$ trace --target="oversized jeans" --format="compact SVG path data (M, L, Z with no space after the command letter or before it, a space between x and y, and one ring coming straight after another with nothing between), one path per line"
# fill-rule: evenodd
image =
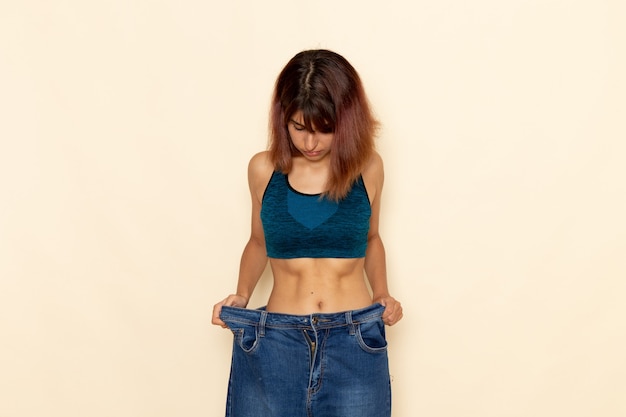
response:
M384 324L381 317L384 307L377 303L363 309L336 313L317 313L309 315L293 315L267 312L263 309L253 310L223 306L220 316L234 334L232 361L227 400L226 417L389 417L391 413L391 392Z

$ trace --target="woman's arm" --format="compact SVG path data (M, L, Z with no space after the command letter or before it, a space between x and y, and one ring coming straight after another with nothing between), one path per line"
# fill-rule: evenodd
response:
M365 259L365 270L372 292L373 301L385 306L385 310L383 314L383 321L388 325L392 325L398 322L403 316L402 308L401 304L390 295L388 290L386 266L386 258L384 246L381 238L379 234L379 224L382 187L384 182L384 171L382 159L376 153L362 174L370 197L371 209L370 227L368 237L368 244Z
M265 151L254 156L251 160L248 167L248 180L252 201L251 234L242 254L240 264L236 293L228 296L214 306L213 311L212 323L226 328L225 324L219 317L222 306L246 307L251 296L267 264L268 259L266 252L264 234L260 216L262 196L273 169Z

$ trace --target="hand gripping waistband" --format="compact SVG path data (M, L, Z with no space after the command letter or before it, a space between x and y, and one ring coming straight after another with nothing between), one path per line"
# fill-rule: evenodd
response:
M331 313L314 313L307 315L297 315L269 312L263 307L256 309L247 309L227 306L223 306L221 310L220 317L226 323L230 322L258 326L259 328L259 335L263 336L265 332L265 328L280 328L323 329L337 327L349 326L352 334L355 330L355 326L361 323L381 319L385 307L380 304L376 303L362 309Z

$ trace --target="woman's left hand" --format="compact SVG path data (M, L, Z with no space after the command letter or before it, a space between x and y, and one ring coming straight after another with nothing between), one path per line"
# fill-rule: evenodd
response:
M402 308L401 303L394 298L390 296L385 296L374 299L374 303L378 303L385 307L382 317L384 323L390 326L396 324L403 316L403 312Z

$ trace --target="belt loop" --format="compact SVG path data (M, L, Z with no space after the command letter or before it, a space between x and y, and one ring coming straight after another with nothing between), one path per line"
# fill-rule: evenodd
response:
M259 325L259 335L260 337L264 337L265 335L265 326L267 315L268 314L267 311L263 310L261 313Z
M347 311L345 314L347 324L349 325L349 333L350 335L354 335L356 331L356 327L352 319L352 311Z

